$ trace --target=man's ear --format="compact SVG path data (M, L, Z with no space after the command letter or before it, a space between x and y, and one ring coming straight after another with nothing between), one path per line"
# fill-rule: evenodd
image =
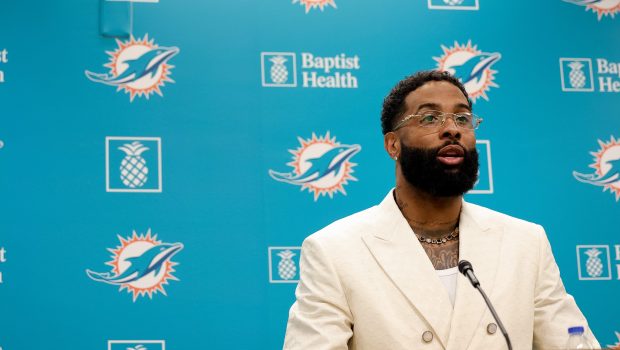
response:
M400 155L400 140L398 136L395 132L389 132L384 135L384 147L386 151L391 158L395 160L397 160Z

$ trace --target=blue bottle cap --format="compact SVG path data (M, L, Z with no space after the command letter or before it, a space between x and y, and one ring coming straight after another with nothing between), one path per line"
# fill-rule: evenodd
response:
M582 326L574 326L576 327L572 327L568 328L568 333L571 334L583 334L584 332L584 327Z

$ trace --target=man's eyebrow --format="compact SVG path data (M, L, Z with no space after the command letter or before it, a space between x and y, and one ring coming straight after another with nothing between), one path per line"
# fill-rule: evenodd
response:
M471 112L471 108L468 104L460 103L455 106L459 109L465 109Z
M441 110L441 106L439 104L430 102L428 103L424 103L417 107L416 113L425 108L436 110ZM459 103L454 106L458 109L465 109L471 112L471 109L469 105L464 103Z
M427 108L435 110L440 110L440 106L438 104L434 103L424 103L420 105L419 105L416 111L416 113L422 109L425 108Z

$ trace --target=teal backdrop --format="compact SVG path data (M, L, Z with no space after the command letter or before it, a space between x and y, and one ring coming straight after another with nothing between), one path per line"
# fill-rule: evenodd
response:
M459 75L475 99L474 112L485 119L477 133L481 162L480 181L466 200L545 226L568 292L573 294L602 345L619 346L620 239L618 231L620 180L620 0L520 1L460 0L355 1L351 0L191 1L185 0L133 3L87 0L25 1L0 1L0 350L69 349L107 350L281 349L298 276L299 248L305 237L337 219L378 203L394 184L394 162L385 154L379 118L383 99L396 82L419 69L444 69ZM308 170L319 163L331 169L319 179Z

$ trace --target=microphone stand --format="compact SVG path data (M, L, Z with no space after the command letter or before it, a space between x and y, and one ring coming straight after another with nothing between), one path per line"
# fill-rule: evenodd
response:
M461 260L458 265L459 271L465 275L469 280L474 288L478 290L482 296L487 306L491 312L493 317L497 323L506 341L509 350L512 350L512 345L510 339L506 330L485 292L483 290L480 285L480 283L474 274L472 264L465 260Z

